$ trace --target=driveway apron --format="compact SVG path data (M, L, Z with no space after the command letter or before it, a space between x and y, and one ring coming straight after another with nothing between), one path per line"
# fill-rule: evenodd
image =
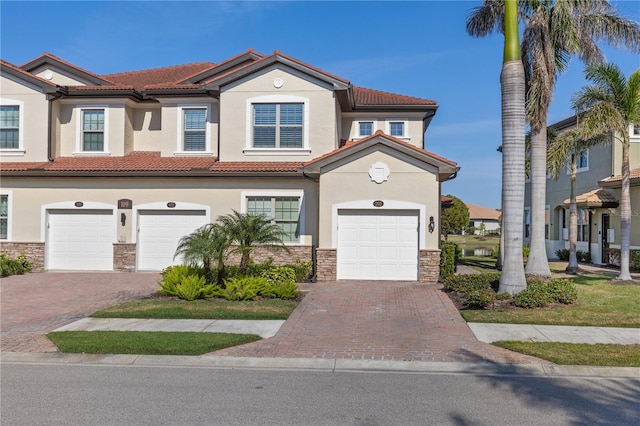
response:
M44 335L52 330L87 316L100 309L132 299L148 295L158 289L156 282L161 276L156 273L116 273L52 272L50 273L31 273L26 275L6 277L1 280L0 291L0 322L1 326L0 349L4 352L57 352L57 347Z
M241 357L313 358L370 360L457 362L489 362L513 364L541 364L541 359L519 354L478 341L440 285L411 282L338 281L313 284L310 291L274 337L253 343L217 351L211 354Z

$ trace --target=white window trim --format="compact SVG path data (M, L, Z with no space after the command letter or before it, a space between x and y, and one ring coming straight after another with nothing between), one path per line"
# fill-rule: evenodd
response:
M636 143L636 142L640 143L640 135L634 135L634 127L636 126L640 127L640 124L638 124L634 126L634 124L631 124L629 127L629 132L630 142L632 143Z
M309 146L309 99L303 97L291 95L265 95L247 99L246 104L246 141L243 153L248 156L265 155L281 156L304 155L308 155L312 152ZM260 103L271 103L275 104L288 103L303 103L303 148L253 148L253 104L258 104Z
M13 213L12 215L13 197L13 191L9 190L0 190L0 195L7 196L7 238L1 241L8 242L12 241L12 221Z
M109 145L109 105L84 105L79 107L75 108L76 114L76 150L71 154L74 156L110 156ZM104 145L102 151L83 151L83 112L88 110L104 110Z
M248 197L295 197L299 198L299 241L288 241L283 243L286 245L299 245L304 244L305 226L305 213L304 190L284 190L280 191L260 190L254 191L241 191L241 206L240 211L242 214L246 214L248 210Z
M409 123L408 119L404 118L399 118L395 119L385 119L385 133L388 135L401 140L410 140L409 131ZM402 136L395 136L391 135L391 123L403 123L403 127L404 133Z
M585 149L578 152L586 152L587 164L585 167L577 167L576 172L576 173L580 173L589 171L590 157L590 151L589 149ZM570 175L571 173L572 162L570 160L567 166L567 175Z
M7 98L0 98L0 105L5 106L19 106L19 145L17 149L0 149L0 156L24 156L26 152L24 145L24 102Z
M375 134L377 130L378 124L377 120L373 118L362 118L355 121L356 125L355 131L355 135L354 139L359 139L369 137ZM372 131L371 135L361 135L360 132L360 123L367 123L369 122L373 123L372 124Z
M173 155L177 156L193 156L212 155L210 135L211 135L211 125L210 121L211 113L211 105L207 103L202 103L200 104L178 104L177 109L178 116L177 123L178 123L177 130L177 148ZM184 115L183 111L186 109L206 109L205 128L205 151L184 151Z

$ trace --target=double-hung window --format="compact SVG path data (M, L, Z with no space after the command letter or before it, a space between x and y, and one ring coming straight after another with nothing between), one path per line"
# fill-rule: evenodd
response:
M408 120L404 119L390 119L386 121L386 133L394 137L399 138L408 138L408 130L407 128L408 124Z
M207 110L206 108L182 108L183 136L183 151L206 151L206 132Z
M282 230L284 242L298 242L300 237L299 223L300 209L300 197L278 196L279 197L260 196L251 196L247 198L247 213L257 215L261 215L271 220Z
M375 131L375 125L374 121L367 120L363 120L358 122L358 137L364 137L372 135Z
M81 150L84 152L105 152L105 109L83 109L81 113L82 117L81 120Z
M589 150L584 150L579 152L572 154L572 161L575 159L577 172L589 171ZM570 169L567 173L570 174Z
M0 240L8 240L8 234L9 226L8 228L9 216L9 195L3 193L0 197Z
M0 149L9 149L16 150L20 148L20 105L0 105Z
M304 122L304 104L300 103L257 103L253 105L253 148L303 148Z

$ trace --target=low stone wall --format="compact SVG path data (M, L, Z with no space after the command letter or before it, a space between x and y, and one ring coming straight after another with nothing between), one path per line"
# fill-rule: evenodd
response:
M113 267L114 271L123 272L134 272L136 265L136 243L113 243Z
M337 274L337 249L324 249L318 248L316 251L316 277L317 281L331 281L336 280Z
M440 263L441 251L437 249L433 250L423 249L425 250L420 250L419 259L419 282L437 283L440 277Z
M287 246L288 251L277 249L270 249L261 247L257 247L252 254L251 258L253 262L257 264L265 262L272 257L274 265L280 265L293 264L296 260L309 261L313 261L313 246ZM241 256L237 253L233 253L228 258L226 265L230 265L239 264Z
M28 259L31 264L32 270L34 272L40 272L44 270L45 256L45 243L41 242L2 242L0 245L0 253L3 253L12 258L22 254Z

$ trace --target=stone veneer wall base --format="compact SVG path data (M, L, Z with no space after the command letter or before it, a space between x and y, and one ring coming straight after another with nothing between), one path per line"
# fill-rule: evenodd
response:
M28 259L31 264L32 270L34 272L40 272L44 271L45 257L45 242L2 242L0 245L0 252L12 258L22 254Z
M134 272L136 267L136 243L113 243L113 267L114 271L123 272Z

